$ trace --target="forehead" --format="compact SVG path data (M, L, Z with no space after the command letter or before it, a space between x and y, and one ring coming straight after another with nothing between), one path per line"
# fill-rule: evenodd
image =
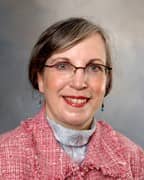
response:
M54 61L52 60L63 57L69 59L73 61L75 60L77 63L80 62L86 62L92 59L98 59L105 63L106 59L105 45L104 41L101 36L97 33L94 34L86 38L70 48L53 54L50 58L50 61Z

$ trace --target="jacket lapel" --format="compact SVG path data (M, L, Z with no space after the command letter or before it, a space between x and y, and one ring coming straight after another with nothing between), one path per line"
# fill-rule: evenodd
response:
M122 147L117 138L116 133L109 125L102 121L98 121L96 127L97 127L95 132L93 136L92 135L91 143L89 144L87 153L84 163L83 161L83 166L86 162L87 165L102 171L103 175L107 175L113 177L127 177L129 169L128 165L126 161L122 155L124 151L123 147Z

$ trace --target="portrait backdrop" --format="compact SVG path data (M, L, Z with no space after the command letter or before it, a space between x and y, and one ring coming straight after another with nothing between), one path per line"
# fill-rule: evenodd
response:
M104 102L105 106L104 112L99 111L96 115L96 119L102 119L108 121L114 128L127 136L140 146L144 147L144 104L143 106L144 98L144 30L144 0L111 0L107 1L103 0L93 0L89 1L85 0L25 0L1 0L0 3L0 83L0 133L13 129L24 119L34 115L40 108L39 102L40 98L39 94L33 90L28 81L28 66L30 54L33 46L41 32L45 30L50 25L56 21L65 18L78 16L90 19L92 21L103 26L110 36L114 68L114 79L112 92L106 97Z

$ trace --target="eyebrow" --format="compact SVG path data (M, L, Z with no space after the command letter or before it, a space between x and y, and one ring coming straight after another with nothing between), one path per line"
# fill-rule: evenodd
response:
M99 58L94 58L96 59L90 59L88 63L91 63L97 61L95 62L99 62L103 64L105 62L103 60Z
M72 63L72 60L68 58L64 57L59 57L55 58L51 58L47 61L51 63L49 64L52 64L56 62L56 61L61 59L62 60ZM98 58L92 58L94 59L90 59L86 64L88 64L96 61L97 62L104 63L104 61L102 59Z
M65 57L59 57L55 58L50 58L48 61L48 62L53 63L57 62L56 61L61 59L62 60L70 62L70 59Z

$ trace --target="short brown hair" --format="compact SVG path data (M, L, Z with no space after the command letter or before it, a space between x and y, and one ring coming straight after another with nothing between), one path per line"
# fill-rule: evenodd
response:
M48 58L52 56L55 53L59 51L63 51L64 50L72 47L81 41L93 34L96 33L100 34L105 44L106 56L106 65L110 67L112 67L111 54L109 44L109 39L106 33L103 29L103 28L99 26L94 24L88 20L83 18L70 18L65 20L59 21L56 23L47 28L40 36L33 49L32 52L29 65L29 79L34 89L38 90L38 86L37 77L38 73L42 73L43 69L44 69L44 65ZM110 92L112 85L112 71L108 71L108 80L107 82L105 96Z

